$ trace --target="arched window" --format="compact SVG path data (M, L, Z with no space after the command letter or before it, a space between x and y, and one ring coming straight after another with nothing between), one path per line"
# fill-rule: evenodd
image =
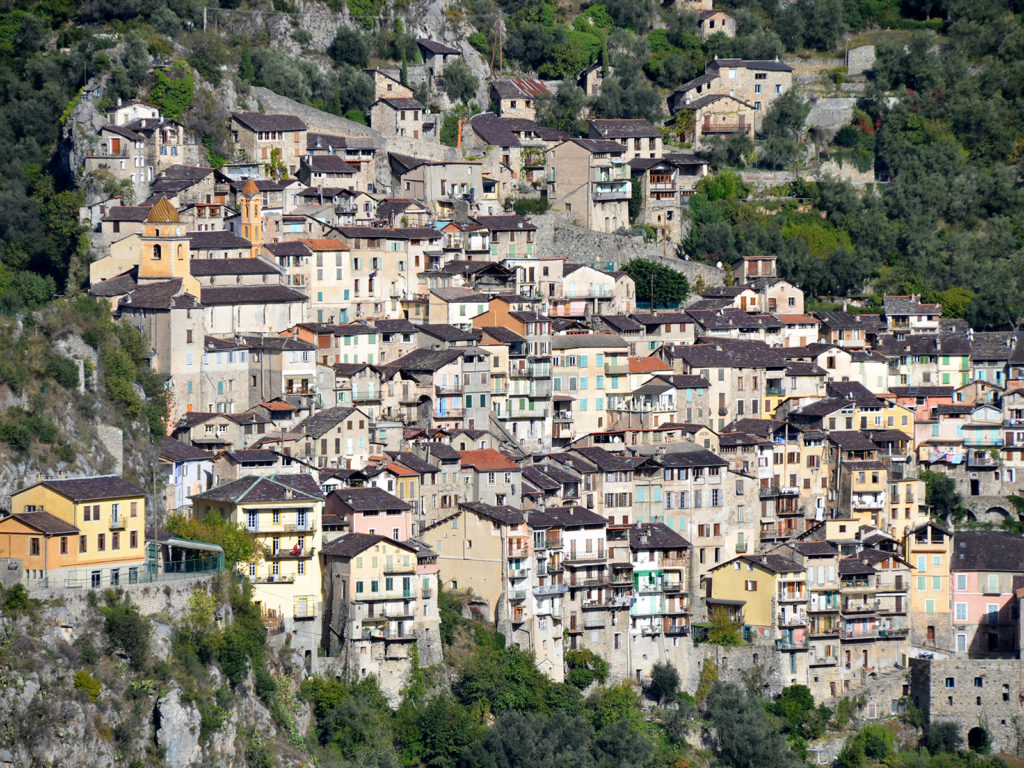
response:
M155 244L153 248L153 260L160 260L162 257L162 252L161 245Z
M177 258L180 260L184 260L185 256L185 248L184 244L179 244L177 247Z

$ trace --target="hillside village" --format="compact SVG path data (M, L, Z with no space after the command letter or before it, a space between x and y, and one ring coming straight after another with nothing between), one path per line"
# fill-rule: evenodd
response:
M607 660L613 679L649 683L654 664L668 661L693 682L710 654L768 668L771 691L800 683L825 702L863 693L869 718L895 714L910 699L928 715L975 726L983 709L993 744L1010 752L1024 697L1020 663L1024 562L1017 473L1024 462L1024 337L1019 332L977 331L917 295L888 295L878 311L808 311L802 288L780 277L775 254L750 255L724 267L722 284L700 283L680 306L658 306L614 258L618 234L642 226L659 242L679 243L689 226L688 200L716 170L698 150L712 136L755 135L773 101L794 89L794 68L782 60L720 59L670 93L666 107L688 129L674 138L645 119L588 119L584 138L538 124L535 101L557 85L536 77L493 77L486 90L494 108L459 121L455 151L439 142L441 121L394 70L368 69L376 90L368 129L316 112L235 111L226 127L235 153L214 168L199 137L146 100L118 100L105 108L77 171L114 178L120 191L83 207L93 246L87 291L149 340L151 367L165 379L171 405L159 459L169 481L154 494L117 476L44 478L14 494L0 530L6 580L43 595L63 589L123 587L223 570L224 551L164 531L167 515L216 516L247 528L266 554L237 566L251 583L267 631L300 653L310 674L330 661L396 694L417 665L441 660L440 591L466 593L471 611L535 658L538 668L556 682L566 679L566 652L588 648ZM532 215L513 212L517 200L542 200L581 229L604 234L610 253L545 254ZM416 41L436 83L464 49L426 36ZM735 34L735 19L706 3L697 8L702 34ZM609 68L596 63L579 73L580 88L595 95ZM736 636L734 649L715 645L724 628Z

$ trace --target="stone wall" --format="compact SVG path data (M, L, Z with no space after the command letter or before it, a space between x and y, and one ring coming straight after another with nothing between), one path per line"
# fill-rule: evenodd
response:
M873 69L875 61L875 47L871 44L850 49L847 54L847 60L846 64L849 75L858 75L863 74Z
M566 258L569 262L586 264L603 270L617 269L634 257L647 259L667 265L685 274L692 283L701 275L709 286L722 285L722 271L712 266L680 258L675 244L662 242L647 243L639 236L599 233L582 227L575 223L571 214L553 211L541 216L535 216L530 219L538 228L536 238L538 256L545 258ZM638 291L638 299L643 299L642 291Z
M910 694L917 705L922 708L929 724L950 721L957 723L962 737L968 742L972 729L985 728L992 739L992 751L1020 755L1024 750L1021 721L1024 714L1024 670L1019 659L910 659Z
M19 558L0 558L0 587L8 589L21 582L23 571L23 561Z
M696 691L700 678L701 670L708 660L713 660L718 666L718 680L744 686L749 678L753 676L760 681L762 695L768 698L775 698L787 684L783 674L783 657L773 643L756 639L750 645L735 647L724 647L705 643L692 648L691 655L692 662L684 669L680 669L681 689L692 693Z

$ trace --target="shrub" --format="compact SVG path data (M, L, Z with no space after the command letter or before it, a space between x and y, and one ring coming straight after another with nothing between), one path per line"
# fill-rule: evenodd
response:
M589 649L569 650L564 657L569 668L569 672L566 681L581 690L586 688L595 681L604 682L607 678L609 666L606 661Z
M57 354L50 354L47 359L46 366L44 371L45 375L55 380L58 384L66 389L72 390L77 388L79 383L79 368L75 361Z
M132 665L138 669L143 667L148 656L150 640L150 621L140 613L138 608L128 598L126 594L109 591L106 595L106 605L100 609L104 617L104 629L109 649L119 650L127 655Z
M550 210L550 203L547 197L523 197L512 200L512 207L515 213L520 216L535 215L541 215Z
M95 677L85 670L78 670L74 676L74 684L76 689L85 692L93 704L97 701L101 690L101 683L99 679Z
M942 752L950 754L955 754L961 746L963 740L960 734L958 724L951 721L940 721L931 724L925 733L924 744L930 753L935 754Z
M667 662L656 662L652 668L649 690L652 697L659 703L674 699L678 691L680 680L678 672L673 665Z

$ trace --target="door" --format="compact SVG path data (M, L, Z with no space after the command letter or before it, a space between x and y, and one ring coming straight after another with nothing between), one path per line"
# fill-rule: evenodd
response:
M927 627L927 643L934 645L935 643L935 626L931 625Z
M114 155L120 154L120 138L111 138L111 154Z

